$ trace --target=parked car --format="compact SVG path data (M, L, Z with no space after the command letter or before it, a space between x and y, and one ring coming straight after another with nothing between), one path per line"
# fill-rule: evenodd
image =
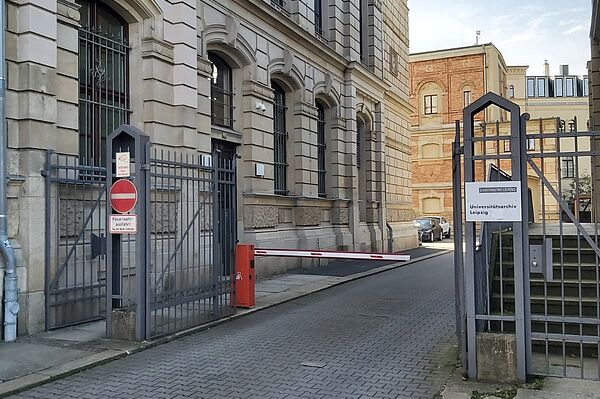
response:
M441 227L443 232L443 237L446 238L450 238L451 236L451 227L449 223L444 217L440 216L428 216L425 218L435 219Z
M419 222L419 229L421 241L425 242L426 241L433 242L436 240L441 241L443 237L442 229L439 223L434 219L427 217L415 219L418 224Z

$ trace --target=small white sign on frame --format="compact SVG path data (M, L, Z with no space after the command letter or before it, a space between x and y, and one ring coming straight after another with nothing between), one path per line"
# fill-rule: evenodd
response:
M116 177L130 177L130 152L116 152Z
M137 214L110 214L110 221L109 232L112 234L137 234Z
M503 181L501 182L469 182L465 183L465 197L466 221L471 222L475 221L504 222L522 222L521 181Z

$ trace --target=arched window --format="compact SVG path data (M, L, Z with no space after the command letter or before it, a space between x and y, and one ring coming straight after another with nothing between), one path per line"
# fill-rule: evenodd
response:
M514 98L515 96L514 85L510 85L509 88L508 95L509 93L509 98Z
M318 184L318 195L321 197L326 197L326 131L325 108L318 100L316 104L317 112L317 152Z
M287 142L286 119L286 114L287 110L285 102L285 91L277 83L272 81L271 83L274 91L273 120L274 146L274 190L275 194L288 195L287 182Z
M126 22L113 11L98 1L80 1L81 28L79 30L79 145L80 163L92 165L105 165L106 136L122 124L129 123L130 116L128 31Z
M211 120L214 125L233 128L233 87L232 68L220 57L216 53L209 52L208 57L212 64L211 83Z

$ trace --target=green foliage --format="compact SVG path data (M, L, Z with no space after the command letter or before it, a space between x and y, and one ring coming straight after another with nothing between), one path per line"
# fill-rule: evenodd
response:
M580 176L578 180L573 179L570 183L567 191L563 193L563 198L568 202L572 201L578 193L579 195L586 194L591 194L592 190L592 180L590 175L586 174L587 175Z

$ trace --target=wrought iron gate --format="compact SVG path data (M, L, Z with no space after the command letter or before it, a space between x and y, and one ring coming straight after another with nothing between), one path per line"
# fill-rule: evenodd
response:
M464 110L464 136L461 141L459 123L454 148L454 216L456 248L462 248L464 239L464 251L455 251L457 294L457 326L463 363L472 379L477 377L477 339L484 333L504 333L515 338L518 377L524 380L528 374L569 377L600 380L600 258L597 195L600 132L564 131L565 122L542 120L528 122L528 114L521 115L517 105L490 92ZM521 183L521 222L465 222L462 167L464 171L464 182L513 180ZM511 113L510 127L505 123L482 124L475 130L474 116L490 106L497 106Z
M122 315L134 309L137 339L147 339L180 331L232 314L235 309L234 251L236 240L236 160L235 147L224 142L214 142L212 155L153 148L150 153L148 138L132 127L122 126L111 135L108 151L122 151L130 151L134 171L131 176L139 191L140 198L134 211L138 217L138 235L107 235L107 219L112 210L107 200L107 188L115 179L106 168L80 165L79 157L58 155L48 150L46 166L42 172L46 179L46 244L45 248L46 274L46 328L51 329L108 317L107 333L113 335L113 310L123 310L117 323L128 323ZM113 162L109 162L109 171L114 167Z
M104 253L106 194L106 169L102 167L80 165L78 157L59 155L49 150L46 154L46 165L42 173L46 180L45 209L45 229L46 233L45 250L45 288L46 292L45 313L46 330L104 318L106 308L106 261Z
M151 191L150 276L148 288L149 306L147 310L149 319L148 338L159 336L179 331L232 314L234 310L234 280L233 275L235 235L235 162L234 153L216 147L212 156L154 149L151 156L150 169Z

